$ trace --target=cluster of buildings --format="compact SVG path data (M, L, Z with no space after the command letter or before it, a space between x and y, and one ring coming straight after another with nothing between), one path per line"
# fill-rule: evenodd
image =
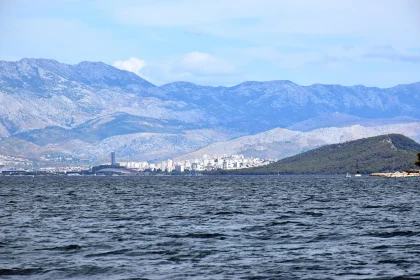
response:
M33 168L33 161L24 158L11 156L4 155L0 155L0 168L3 167L8 167L10 166L16 168L28 169Z
M96 166L69 165L61 167L39 167L34 170L33 162L27 159L0 155L0 168L4 174L33 174L37 173L41 174L88 175L106 175L121 174L119 175L140 174L143 172L155 172L176 173L218 170L227 170L248 168L262 166L277 161L277 159L246 158L242 155L227 155L211 156L205 155L201 158L190 160L175 161L170 159L154 163L150 163L146 161L137 161L117 162L115 152L111 152L110 162Z
M50 162L65 163L70 164L85 163L88 161L86 160L82 160L78 158L72 156L68 154L61 153L58 153L54 154L47 154L40 157L40 160L46 162Z
M223 154L225 155L213 156L204 155L202 158L193 159L195 160L174 161L170 159L156 163L149 163L145 161L141 162L120 162L119 165L129 169L144 170L171 172L176 171L176 172L195 171L205 171L218 170L220 169L225 170L240 169L261 166L277 161L276 159L247 158L242 155L229 155Z

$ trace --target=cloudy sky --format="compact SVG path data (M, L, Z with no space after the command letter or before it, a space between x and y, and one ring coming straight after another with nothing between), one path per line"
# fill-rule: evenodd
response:
M157 85L180 80L209 85L234 85L247 80L290 80L303 85L321 83L351 85L362 84L370 86L387 87L402 83L420 82L420 0L297 0L293 1L271 0L148 0L129 1L75 0L25 0L0 0L0 60L18 60L24 57L51 58L65 63L74 64L84 61L101 61L133 72Z

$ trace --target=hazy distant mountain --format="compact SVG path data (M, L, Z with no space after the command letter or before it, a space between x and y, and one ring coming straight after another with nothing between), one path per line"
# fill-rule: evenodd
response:
M399 133L409 137L420 142L420 122L415 123L389 125L374 127L365 127L357 125L346 127L338 127L322 128L307 132L291 131L292 130L278 128L254 135L241 137L225 142L213 143L201 149L177 158L178 160L200 158L205 154L209 155L236 154L242 154L248 157L277 158L281 159L287 157L318 147L325 145L338 143L385 134Z
M81 146L87 143L95 147L103 147L87 154L93 159L97 159L101 153L108 153L110 149L117 149L117 153L128 157L135 156L135 160L181 155L222 139L227 140L240 136L259 133L279 127L288 127L294 130L309 131L321 127L359 125L373 126L386 124L411 122L420 119L420 83L401 85L387 89L359 86L320 85L300 86L289 81L247 82L231 87L218 87L202 86L184 82L175 82L158 87L132 73L98 62L82 62L73 66L48 59L23 59L15 62L0 61L0 135L3 139L0 145L2 152L7 153L11 148L7 143L19 140L23 147L38 146L31 150L44 153L64 150L77 156L85 155ZM132 153L117 145L103 146L99 143L116 140L129 145L134 138L140 143L146 142L145 133L151 133L162 140L160 145L150 147L149 151ZM28 149L13 147L14 152L26 155ZM186 140L185 145L177 145L180 137ZM207 133L200 137L200 130Z
M290 125L287 129L298 131L309 131L314 130L319 128L330 127L343 127L355 125L360 125L368 127L381 126L391 124L399 124L408 123L419 122L420 120L412 117L402 116L385 119L380 118L374 119L367 119L350 115L334 112L336 113L330 113L322 114L316 117L308 119L304 121Z
M414 164L417 158L416 154L420 151L420 145L411 139L399 134L389 134L373 137L365 138L338 144L328 145L293 156L265 166L240 170L224 171L219 171L228 174L344 174L348 173L355 174L356 168L361 173L369 174L376 172L384 172L401 171L417 168Z

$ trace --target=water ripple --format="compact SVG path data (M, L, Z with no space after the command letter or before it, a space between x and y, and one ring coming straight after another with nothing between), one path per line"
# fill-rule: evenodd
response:
M420 266L418 261L420 254L420 185L418 180L386 180L368 177L355 179L329 176L299 176L203 177L52 177L48 178L0 177L0 278L11 279L225 279L420 279Z

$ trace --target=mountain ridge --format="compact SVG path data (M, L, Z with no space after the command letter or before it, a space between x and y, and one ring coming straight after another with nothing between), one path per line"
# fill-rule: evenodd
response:
M368 86L361 84L348 85L344 85L332 83L315 83L307 85L300 85L292 81L288 80L280 80L277 79L273 80L264 80L260 81L254 80L250 80L244 81L238 84L230 86L224 86L220 85L216 86L207 85L201 87L207 87L216 88L220 87L225 88L230 88L245 84L271 83L276 82L281 82L288 83L305 87L310 87L319 85L328 86L353 87L358 87L376 89L389 89L401 86L405 86L412 85L420 86L420 81L416 81L411 83L397 84L393 86L387 87ZM71 64L72 63L62 63L55 59L45 58L36 58L24 57L18 60L0 60L0 64L5 63L30 62L48 62L60 65L75 66L87 64L99 64L108 67L114 68L120 71L126 72L140 78L140 79L145 80L133 72L115 67L102 61L88 61L86 60ZM183 81L172 81L159 86L151 84L156 87L161 87L169 84L176 83L184 83L193 85L202 86L193 82Z
M0 61L0 134L0 138L17 137L39 133L51 133L55 130L58 134L53 136L59 140L61 132L69 132L68 142L78 139L88 143L98 135L113 137L120 136L129 139L131 134L140 135L146 131L162 134L188 135L187 131L212 131L216 133L214 139L224 139L228 140L241 136L258 134L279 127L295 127L309 131L317 128L338 125L343 127L361 122L376 124L417 121L420 117L420 83L403 85L382 89L375 87L330 85L316 84L308 86L301 86L288 80L277 80L265 82L248 81L229 87L220 86L216 87L202 86L187 82L175 82L157 86L128 71L121 70L101 62L90 62L86 61L71 65L48 59L33 59L28 58L15 62ZM105 123L101 126L102 132L90 125L97 119ZM203 139L191 145L197 147L211 143ZM334 118L335 111L343 116L341 120ZM331 116L332 120L327 117L321 122L322 116ZM104 141L100 136L96 141ZM185 153L192 151L185 148ZM173 143L167 142L169 148ZM168 151L167 156L174 155ZM84 126L83 134L79 133Z

